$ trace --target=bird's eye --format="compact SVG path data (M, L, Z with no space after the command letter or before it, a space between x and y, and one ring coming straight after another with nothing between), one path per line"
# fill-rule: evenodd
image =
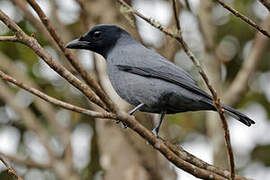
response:
M93 33L93 37L96 39L100 37L101 35L101 31L96 31Z

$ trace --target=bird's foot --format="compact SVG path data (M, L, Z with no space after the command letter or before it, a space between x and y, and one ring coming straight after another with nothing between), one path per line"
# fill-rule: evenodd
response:
M160 137L158 135L158 129L156 128L155 127L152 131L152 132L156 138Z
M125 123L121 122L121 128L126 129L128 127Z
M126 129L128 126L124 123L119 120L116 120L116 124L122 123L120 124L121 126L121 128Z

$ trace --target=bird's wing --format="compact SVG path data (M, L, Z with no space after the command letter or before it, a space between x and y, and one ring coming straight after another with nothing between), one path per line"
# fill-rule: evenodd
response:
M157 71L152 68L151 69L146 67L134 67L126 65L117 65L117 66L119 70L131 73L136 74L141 76L154 78L161 79L168 82L172 83L189 90L194 93L198 95L200 95L204 97L212 99L211 98L211 96L202 90L195 84L193 80L192 81L188 79L177 74L176 74L169 72L164 72L161 70Z

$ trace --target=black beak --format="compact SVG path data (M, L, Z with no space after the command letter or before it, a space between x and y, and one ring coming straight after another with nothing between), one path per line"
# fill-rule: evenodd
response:
M87 41L85 41L78 39L76 39L70 42L66 45L66 48L75 49L87 49L89 48L89 44L91 44Z

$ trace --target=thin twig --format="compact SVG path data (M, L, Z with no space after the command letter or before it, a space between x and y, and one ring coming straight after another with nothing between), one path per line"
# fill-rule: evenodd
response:
M43 103L39 98L35 98L38 99L34 101L34 103L38 109L47 119L50 124L50 125L57 134L61 139L63 144L67 144L65 152L72 152L72 151L68 149L71 149L70 143L68 143L70 140L70 129L66 127L60 125L58 121L56 121L56 116L55 109L48 103ZM64 59L62 51L60 49L42 22L34 16L30 10L26 1L18 0L12 0L13 3L22 10L26 19L27 19L36 27L38 32L42 34L44 38L48 40L58 51L57 52L61 59ZM64 66L70 71L74 74L77 74L77 72L71 65L68 61L64 61ZM27 82L33 87L37 87L36 83L35 83L30 79L29 78L23 82ZM56 13L55 5L55 1L52 1L52 14L55 15ZM66 35L68 33L61 27L62 35ZM71 153L67 155L71 160L72 158L72 153ZM13 70L13 72L18 73L18 71L14 70L14 68L11 68L11 72ZM58 18L54 17L54 20L59 23ZM17 77L25 77L25 73L23 76L14 76Z
M168 59L169 60L173 62L175 60L174 58L176 54L180 49L179 43L172 38L168 36L165 36L165 38L162 44L162 46L156 49L157 52ZM176 17L172 16L169 23L168 28L175 28L175 18ZM176 8L180 10L181 5L179 1L175 1L176 3Z
M64 42L62 41L60 37L57 33L49 18L46 15L40 7L35 0L27 0L28 2L36 12L47 29L50 34L66 57L73 66L80 74L81 76L85 81L93 90L105 103L108 108L112 111L116 112L116 108L110 99L107 95L95 81L83 67L78 62L72 54L70 50L66 49L65 46Z
M0 156L0 161L5 165L8 170L8 173L12 175L18 180L24 180L18 175L17 175L16 171L11 167L10 167L6 161L5 161L1 155Z
M179 16L177 8L177 2L176 1L178 0L172 0L173 11L174 15L175 23L178 31L180 32L181 30L180 21L179 20Z
M188 10L191 11L191 9L190 5L189 0L185 0L185 4Z
M241 18L244 21L256 29L263 34L269 38L270 38L270 36L269 32L264 29L258 25L253 21L246 16L242 14L233 8L231 7L222 0L214 0L216 1L226 9L236 16L237 17Z
M26 166L31 167L42 169L48 169L52 167L52 164L41 164L34 161L30 159L27 159L23 157L21 157L0 153L0 157L2 156L9 160L10 161L20 164L22 164Z
M7 41L8 43L8 41L13 42L18 42L17 38L15 37L17 36L0 36L0 42L5 41L3 42Z
M87 14L87 10L85 6L86 1L84 0L76 0L79 5L81 9L80 11L80 15L82 22L82 26L83 24L82 28L84 32L88 31L89 29L89 23L87 22L91 22L89 20L89 16ZM103 88L101 85L99 74L97 70L97 60L96 55L97 57L96 53L92 53L93 63L93 73L96 74L96 79L95 77L96 82L99 86ZM114 109L113 112L115 111Z
M94 92L84 83L77 78L64 67L55 60L48 52L43 49L36 39L30 36L26 35L18 25L12 20L2 11L0 9L0 20L4 22L14 33L20 43L22 43L26 45L30 48L40 57L53 69L75 87L79 89L89 100L93 102L97 105L107 110L109 109L106 106Z
M217 94L213 87L210 85L209 80L206 74L200 65L199 61L193 54L186 43L183 39L180 29L180 27L177 32L178 33L172 33L172 31L163 26L159 23L153 20L146 17L142 14L137 11L130 6L124 1L122 0L118 0L118 2L127 8L132 12L153 26L168 35L174 38L181 44L184 51L193 63L197 68L204 81L206 84L212 95L213 101L213 103L217 111L218 112L223 125L224 131L224 135L227 149L228 153L230 166L231 178L234 179L234 173L235 175L234 168L234 160L233 153L230 141L230 137L228 127L225 116L224 115L224 110L221 105L220 102L219 97L218 99ZM178 17L175 21L179 21ZM176 24L180 24L179 22Z
M209 79L204 71L200 65L198 63L199 67L199 71L207 86L211 92L213 100L213 103L218 112L219 115L222 122L223 129L224 131L224 135L227 151L228 153L229 163L231 178L233 180L235 176L235 169L233 152L231 144L230 135L227 122L225 117L224 114L224 109L223 109L219 99L215 90L211 85L209 81ZM184 50L191 60L193 60L193 62L196 66L196 63L194 63L196 58L191 52L187 44L184 40L182 36L181 28L178 16L177 10L175 4L175 0L173 0L173 12L174 10L176 24L178 28L179 38L181 44ZM199 62L197 59L196 62Z
M32 13L29 9L27 5L26 1L18 0L11 0L15 6L19 7L23 12L24 13L24 17L30 21L37 29L37 30L43 34L45 39L50 42L53 46L57 48L57 46L56 44L49 34L45 27Z
M11 0L14 4L16 6L22 10L24 14L25 19L26 19L31 22L32 25L36 28L37 28L37 31L43 35L44 39L45 39L56 49L58 54L61 58L61 59L65 59L62 57L64 56L57 44L51 36L42 22L34 16L30 10L31 10L28 6L27 2L26 1L18 0ZM63 61L65 67L75 75L76 74L78 74L78 72L73 68L69 62L65 61Z
M204 71L200 65L198 64L200 67L199 66L199 71L206 84L210 91L211 91L214 105L216 108L219 114L220 118L221 119L224 132L224 136L227 150L228 153L229 163L231 178L233 180L235 175L235 169L233 152L230 139L230 135L227 122L225 117L224 114L224 110L221 105L220 100L217 95L216 91L214 89L210 84L209 79ZM191 60L196 58L191 52L187 44L184 40L182 36L180 22L178 16L178 12L175 4L176 4L175 0L172 0L174 15L178 31L179 35L179 40L182 42L180 42L184 50ZM197 60L196 60L197 62L199 61ZM194 63L195 65L197 64L195 63Z
M13 84L35 95L46 101L58 106L75 112L80 113L87 115L91 117L98 118L109 118L116 119L116 117L115 115L111 113L103 112L104 113L89 110L73 105L56 99L50 96L49 96L42 92L34 88L29 87L21 82L15 79L1 71L0 72L0 78Z

